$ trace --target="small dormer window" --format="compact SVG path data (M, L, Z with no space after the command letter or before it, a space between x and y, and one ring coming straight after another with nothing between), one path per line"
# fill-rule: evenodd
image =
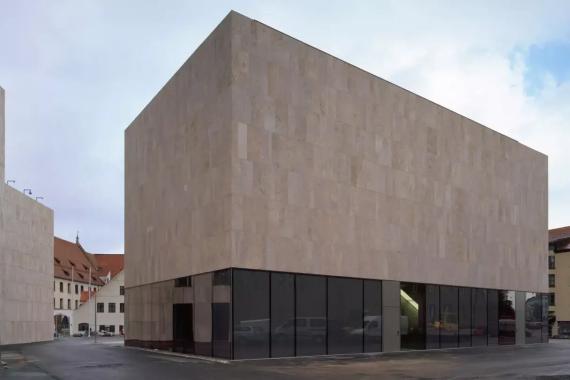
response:
M60 260L58 258L54 258L54 259L57 264L61 264Z
M68 271L64 270L63 271L66 276L69 276L70 275Z
M70 259L69 262L71 265L71 266L75 268L75 265Z

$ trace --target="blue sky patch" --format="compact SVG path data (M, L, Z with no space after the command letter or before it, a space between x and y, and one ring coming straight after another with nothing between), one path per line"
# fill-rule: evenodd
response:
M549 74L556 82L559 85L564 82L570 80L570 41L553 41L540 45L532 45L526 53L525 62L527 69L525 73L525 91L532 96L537 94L543 88L545 75Z

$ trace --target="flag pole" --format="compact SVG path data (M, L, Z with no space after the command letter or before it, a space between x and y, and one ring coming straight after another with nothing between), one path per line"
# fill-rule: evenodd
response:
M91 265L89 268L89 274L88 291L88 304L90 304L91 296ZM91 337L91 327L89 327L88 330L88 337Z
M69 296L71 299L74 291L74 267L72 264L71 269L71 291ZM73 311L70 311L69 331L69 335L72 336L73 334ZM74 303L72 303L71 302L69 310L73 310Z

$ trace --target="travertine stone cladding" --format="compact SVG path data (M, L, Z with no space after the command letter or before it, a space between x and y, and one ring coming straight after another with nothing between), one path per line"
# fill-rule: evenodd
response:
M507 137L253 20L237 15L232 20L232 266L239 267L506 289L546 291L547 201L547 157Z
M4 89L0 87L0 180L3 184L5 180L5 119L5 93Z
M530 291L546 292L547 200L547 157L479 124L253 20L232 11L135 120L126 132L126 287L234 267Z
M0 345L17 344L51 340L53 336L53 211L4 183L4 139L5 131L4 112L4 91L0 86Z
M27 343L52 340L54 328L53 319L53 212L49 209L9 186L0 183L0 345Z

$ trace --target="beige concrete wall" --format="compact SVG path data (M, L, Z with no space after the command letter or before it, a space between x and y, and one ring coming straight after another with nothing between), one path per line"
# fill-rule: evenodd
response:
M3 184L5 181L5 93L4 89L0 86L0 180Z
M226 267L229 262L230 244L229 224L230 218L230 116L230 67L229 22L223 22L202 44L130 125L126 132L125 166L125 279L127 287L170 279L194 273L205 272Z
M0 345L23 343L51 340L53 336L53 214L51 210L4 183L4 91L0 86L0 259Z
M509 138L244 16L232 12L147 106L126 132L126 287L229 267L239 267L530 291L546 291L547 199L547 157Z
M236 15L232 19L232 250L232 266L274 270L531 291L546 291L547 201L547 157L507 137L277 31L256 21Z
M52 340L54 328L53 317L53 211L12 188L0 183L0 345Z

